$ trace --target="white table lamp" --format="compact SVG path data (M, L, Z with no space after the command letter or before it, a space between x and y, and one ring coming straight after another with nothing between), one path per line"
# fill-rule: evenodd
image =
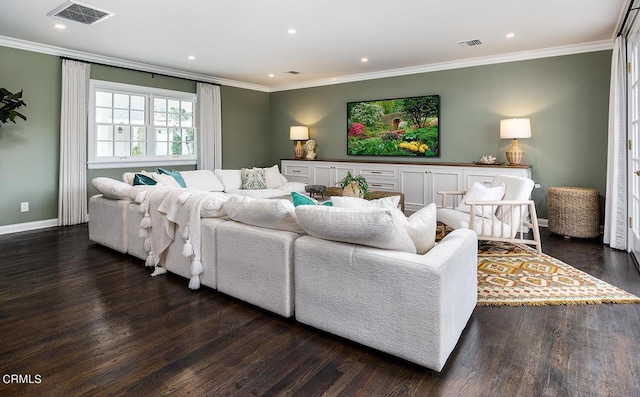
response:
M301 141L309 139L309 131L307 126L290 126L290 140L297 142L293 150L294 152L295 159L302 159L304 154L304 149L301 143Z
M512 139L512 143L506 154L507 159L511 165L518 165L522 163L523 151L519 148L517 140L519 138L531 138L531 132L530 119L526 118L513 118L509 119L504 119L500 121L500 139Z

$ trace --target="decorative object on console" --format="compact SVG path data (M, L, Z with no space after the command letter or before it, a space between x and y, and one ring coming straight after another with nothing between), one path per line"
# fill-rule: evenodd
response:
M360 197L363 198L368 194L369 187L365 177L361 175L353 176L350 171L347 171L345 177L340 181L336 184L343 188L342 196Z
M309 139L309 132L307 126L290 126L290 140L297 142L294 148L294 153L295 159L302 159L304 154L304 149L300 141L305 141Z
M517 138L531 138L531 132L530 119L526 118L514 118L510 119L504 119L500 121L500 139L513 139L511 146L506 153L507 160L509 161L510 165L517 165L521 164L523 152L518 145Z
M308 140L304 146L304 150L305 149L307 153L305 157L305 158L309 160L313 160L317 158L316 150L317 144L315 140Z
M496 157L495 157L492 155L486 155L481 157L480 163L487 164L492 164L496 162Z

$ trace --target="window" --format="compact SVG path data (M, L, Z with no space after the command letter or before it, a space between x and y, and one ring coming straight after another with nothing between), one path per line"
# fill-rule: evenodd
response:
M197 159L196 150L196 132L194 123L196 106L196 94L95 80L91 80L90 86L89 125L89 168L116 168L134 166L143 166L195 164Z

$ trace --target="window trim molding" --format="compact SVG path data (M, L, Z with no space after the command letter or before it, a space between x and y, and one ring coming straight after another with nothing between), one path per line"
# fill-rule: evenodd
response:
M168 90L166 89L100 80L90 79L89 88L89 96L87 128L87 169L104 169L138 167L144 166L148 167L187 165L197 165L198 141L197 125L192 126L195 130L194 139L194 151L193 155L167 156L149 156L139 159L129 156L117 158L113 157L102 160L96 158L96 128L95 115L96 109L95 92L100 89L131 94L141 95L148 99L150 95L179 100L186 100L194 102L194 113L197 109L197 94L189 92ZM150 100L147 105L145 125L153 128L151 121L153 110L153 104ZM194 116L194 124L196 119Z

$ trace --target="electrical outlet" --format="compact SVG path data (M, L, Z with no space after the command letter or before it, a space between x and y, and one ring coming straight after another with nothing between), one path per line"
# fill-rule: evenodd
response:
M541 188L541 185L538 183L537 183L533 186L536 188Z
M29 202L21 202L21 212L28 212L29 210Z

